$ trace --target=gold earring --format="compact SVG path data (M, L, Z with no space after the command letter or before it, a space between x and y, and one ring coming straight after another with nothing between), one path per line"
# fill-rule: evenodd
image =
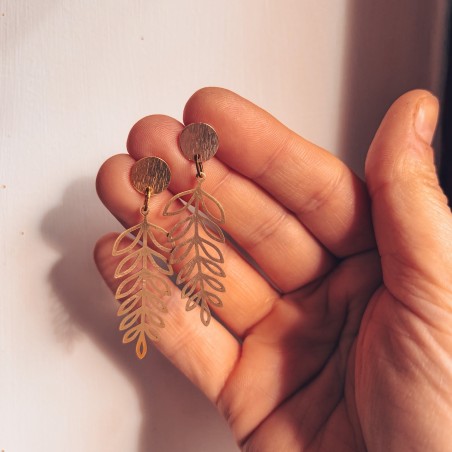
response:
M131 183L137 191L145 195L144 202L140 210L143 217L142 222L128 229L119 235L114 244L112 254L114 256L126 255L119 263L114 274L114 278L124 278L117 288L115 298L121 302L117 314L123 318L118 329L125 332L123 336L123 343L128 343L136 340L136 354L141 360L147 354L147 338L153 341L159 341L159 328L164 328L165 324L161 315L167 312L167 307L164 298L170 295L170 285L168 279L164 275L172 276L173 270L167 256L172 250L161 243L168 240L168 233L162 228L147 221L150 198L166 189L169 183L171 174L167 163L158 157L147 157L136 162L131 171ZM120 248L124 241L126 245Z
M211 305L218 308L224 306L218 293L225 293L225 287L219 278L225 278L225 273L220 264L224 263L223 255L219 247L212 242L225 243L225 237L222 230L218 225L226 222L223 207L214 197L203 190L202 185L206 179L206 175L203 170L203 163L213 157L218 148L218 137L214 129L206 123L193 123L184 128L179 137L179 146L184 156L191 161L195 162L197 183L195 188L178 194L171 199L164 208L163 216L181 215L185 216L169 231L169 238L176 243L170 255L170 264L184 263L178 273L176 284L182 285L181 294L182 299L187 298L186 307L187 312L200 305L200 317L203 324L207 326L211 319ZM185 199L184 205L172 211L169 210L174 201Z

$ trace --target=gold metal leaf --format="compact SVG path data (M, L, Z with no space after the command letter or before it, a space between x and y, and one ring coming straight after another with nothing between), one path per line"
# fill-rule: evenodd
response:
M176 282L177 284L181 284L189 280L192 273L194 269L196 264L195 259L192 259L185 263L179 271L177 277Z
M201 309L200 316L202 323L206 326L208 326L210 322L211 318L211 313L209 308L205 302L203 301L200 306L201 306Z
M224 234L221 228L216 224L206 219L201 218L200 223L203 229L207 236L211 238L213 240L222 243L226 240L225 239Z
M215 245L209 241L200 237L198 242L199 246L203 252L208 258L209 259L214 262L223 263L224 259L221 251L218 246Z
M163 213L164 216L169 216L178 215L183 212L187 210L192 205L195 200L195 195L196 189L191 189L193 190L188 190L180 193L176 195L168 202L164 208ZM181 201L181 199L191 194L192 195L189 200L180 207L175 210L171 211L170 206L178 200Z
M196 291L198 283L200 279L200 276L198 272L197 274L190 279L188 281L183 287L181 293L182 298L191 298L194 294L198 293L194 291Z
M222 307L223 305L221 300L219 296L211 292L206 292L205 295L205 297L209 304L211 304L218 307Z
M144 331L141 331L139 335L138 340L136 344L136 354L139 359L143 359L145 356L147 352L147 346L146 339ZM151 340L155 340L152 337L151 338Z
M136 247L140 240L143 234L142 224L141 223L128 229L121 233L117 238L114 244L112 254L114 256L121 255L127 253ZM128 237L136 231L138 231L138 233L133 241L129 245L124 248L120 249L120 245L124 238Z
M225 221L225 217L224 210L221 204L211 195L204 191L205 190L200 189L201 193L200 199L202 204L202 210L204 214L208 218L212 221L218 223L223 224ZM215 206L217 210L216 214L211 212L206 203L208 201Z
M131 342L136 339L140 332L141 331L138 325L128 330L123 336L123 343L127 343Z
M134 294L120 304L117 314L120 316L126 315L128 313L133 310L140 300L139 295L140 294Z
M193 221L193 216L189 216L177 222L172 228L169 232L169 234L174 242L181 239L188 231L192 225Z
M140 314L140 310L135 310L125 316L122 320L119 327L120 330L126 330L132 327L139 318L141 313Z
M173 264L178 263L184 260L188 255L191 251L195 244L195 238L191 237L183 242L176 245L173 249L170 256L170 263ZM172 239L171 235L170 236Z
M128 343L136 340L135 354L141 359L146 355L148 348L146 338L153 341L159 341L158 329L165 326L161 313L167 312L166 302L163 298L170 295L170 286L167 279L163 275L173 275L173 269L168 259L162 252L168 252L172 249L160 243L156 236L157 232L166 238L169 234L163 229L147 221L145 214L143 221L120 234L115 242L112 255L116 256L128 253L118 264L115 274L115 278L124 278L116 290L115 298L121 301L117 314L123 318L118 328L125 332L123 336L123 342ZM130 234L136 234L133 240L121 249L123 242L127 241Z
M225 273L224 271L218 263L209 260L205 258L201 258L201 262L206 268L209 272L216 276L223 277L225 277Z
M130 254L123 259L120 263L116 269L114 276L116 278L120 278L125 276L132 272L137 266L139 262L140 254L140 250L136 250L136 251Z
M213 290L220 292L225 292L225 287L223 283L216 278L213 277L208 275L209 274L204 274L202 279L204 283L208 284Z
M169 236L171 240L183 240L172 249L169 262L172 264L179 263L188 259L180 269L176 282L183 285L181 291L182 298L187 298L186 311L191 310L198 306L200 307L200 317L203 324L207 326L211 319L210 305L221 308L222 304L221 298L213 292L225 293L225 287L219 278L225 278L225 273L220 264L225 262L220 248L212 242L225 243L225 238L221 228L215 223L224 223L225 219L224 210L220 203L211 195L205 192L202 188L203 178L198 178L197 188L176 195L168 202L164 209L164 215L188 214L171 229ZM190 194L190 201L191 209L180 208L176 210L170 210L173 203ZM207 202L216 209L212 213L212 208L207 206ZM203 230L208 239L200 235Z

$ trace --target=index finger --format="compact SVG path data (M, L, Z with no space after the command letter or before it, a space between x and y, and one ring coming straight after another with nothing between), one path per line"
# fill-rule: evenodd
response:
M221 138L220 147L216 156L230 167L251 179L267 191L281 203L297 215L299 219L324 246L337 256L344 257L375 247L368 194L364 183L340 160L326 151L302 138L283 125L268 113L245 99L230 91L219 88L205 88L196 92L187 102L184 113L184 120L186 124L194 122L206 122L214 127Z

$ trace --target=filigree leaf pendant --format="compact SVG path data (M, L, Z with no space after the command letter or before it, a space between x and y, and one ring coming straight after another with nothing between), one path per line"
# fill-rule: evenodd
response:
M170 248L161 243L164 240L157 237L162 237L168 242L168 233L162 228L147 221L150 197L163 191L168 185L170 178L170 173L167 163L156 157L147 157L136 162L131 171L131 181L135 189L141 193L145 194L144 204L141 210L143 221L121 233L115 241L112 252L112 256L124 256L117 266L114 277L121 280L114 297L120 302L117 314L122 318L119 328L123 333L123 343L136 342L135 348L137 356L141 359L146 355L148 347L147 340L158 341L160 337L159 330L166 326L162 315L167 312L167 304L165 298L171 294L170 283L167 277L173 274L173 269L169 259Z
M218 308L224 306L219 294L225 292L225 287L222 280L226 275L222 267L224 260L222 251L215 243L225 243L225 238L223 232L217 223L223 224L225 220L223 207L213 196L204 191L202 187L205 177L198 177L196 188L176 195L168 202L164 209L163 214L167 216L176 215L184 215L183 219L176 223L169 232L169 239L177 243L171 252L169 264L182 264L178 273L176 283L182 286L181 295L183 299L187 299L186 306L187 311L200 306L200 317L203 324L207 326L211 319L211 306ZM174 210L170 210L174 203L178 204L180 199L190 197L185 205ZM216 209L212 213L212 207L208 208L208 204Z

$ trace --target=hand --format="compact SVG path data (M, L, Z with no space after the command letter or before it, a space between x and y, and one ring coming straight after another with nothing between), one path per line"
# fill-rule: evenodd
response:
M243 450L264 452L310 450L335 451L374 450L446 451L452 442L452 216L437 181L430 144L437 118L437 100L426 91L413 91L399 98L388 112L372 144L366 161L366 185L335 157L293 133L266 112L229 91L214 88L200 90L189 99L184 112L184 123L205 122L215 127L221 141L217 158L205 164L205 189L223 204L226 214L225 231L257 262L262 274L229 243L224 246L227 291L223 298L224 305L207 329L199 320L198 311L186 312L178 290L174 289L161 340L155 345L220 408ZM128 155L117 155L105 162L98 175L98 195L113 214L127 227L140 222L141 195L134 191L129 181L129 171L135 160L150 155L162 156L170 165L173 176L169 192L152 198L152 221L168 230L175 219L161 216L164 205L173 194L194 187L193 169L178 150L177 137L184 126L170 117L153 115L142 119L132 128L127 143ZM119 260L110 255L116 235L109 234L98 242L95 252L96 263L112 291L118 286L112 275Z

